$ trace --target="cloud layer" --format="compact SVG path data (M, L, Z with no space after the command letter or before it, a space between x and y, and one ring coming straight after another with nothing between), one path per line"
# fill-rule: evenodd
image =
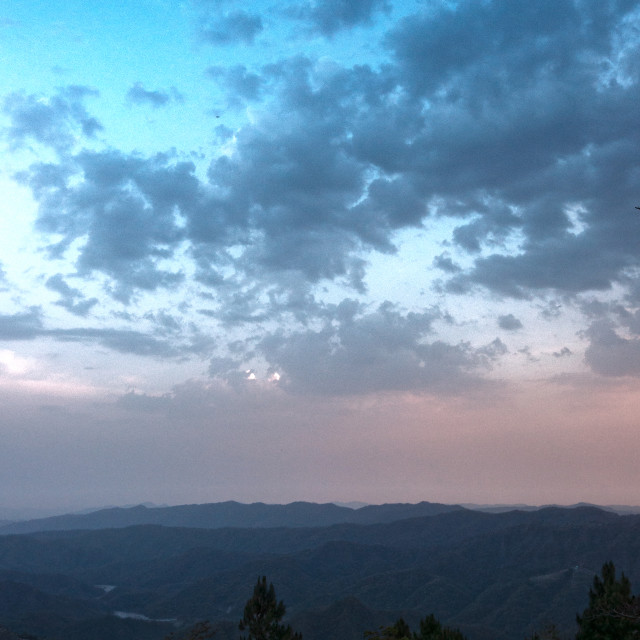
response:
M640 102L638 12L633 1L514 4L506 2L431 3L412 14L396 12L388 2L336 2L329 0L300 4L271 17L258 4L251 13L231 2L192 2L194 40L221 52L260 41L276 55L210 65L201 72L225 103L224 119L212 99L207 123L214 136L196 158L190 149L158 150L155 154L127 151L95 139L110 136L90 107L100 101L100 90L70 83L50 95L14 91L4 97L5 139L10 149L44 149L51 156L15 171L16 180L31 191L38 206L36 228L47 240L47 259L66 262L66 270L46 275L44 286L59 297L52 302L78 319L93 320L117 303L133 318L143 296L162 295L181 301L178 323L204 323L192 333L226 330L234 336L220 342L210 370L214 376L224 361L245 370L260 360L291 389L340 393L462 388L511 352L506 346L488 355L487 345L521 334L529 325L511 311L497 312L494 328L470 340L451 338L434 327L459 326L451 300L468 298L545 304L555 296L571 309L584 310L589 298L608 298L597 322L584 324L585 362L594 372L609 375L638 375L635 325L624 320L637 314L637 217L634 213L640 169L637 106ZM53 327L44 306L3 316L9 335L31 337L39 332L67 340L92 338L115 349L152 354L190 353L190 346L150 335L145 347L137 329L118 329L118 340L94 325ZM400 236L428 237L423 290L430 292L424 302L370 298L370 266L381 256L400 255ZM142 108L177 107L186 100L178 83L165 91L138 79L128 85L125 100ZM274 48L279 36L302 24L335 55L291 52ZM375 55L363 48L361 61L342 59L341 32L368 28L378 39ZM82 283L96 285L88 295Z

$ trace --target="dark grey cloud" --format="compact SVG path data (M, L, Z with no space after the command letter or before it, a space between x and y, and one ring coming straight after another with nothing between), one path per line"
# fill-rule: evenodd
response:
M505 330L512 331L520 330L523 326L522 322L512 314L506 314L498 317L498 323L499 327Z
M183 102L183 97L173 86L169 91L159 90L146 90L141 82L137 82L127 91L127 98L130 102L138 104L148 104L153 107L157 108L165 106L172 101Z
M240 369L242 365L242 359L238 358L224 357L215 357L210 360L209 369L209 374L213 377L218 377L226 379L231 375L235 375Z
M203 20L198 31L199 38L214 45L225 45L237 43L252 44L255 38L263 29L262 19L259 15L251 14L243 10L236 10L222 13L214 13Z
M560 317L562 310L562 304L555 300L546 301L540 308L540 315L544 318L548 320L553 320Z
M97 344L117 352L159 358L181 358L195 354L201 355L210 352L213 346L213 341L193 327L182 327L177 338L175 330L167 329L167 325L171 322L163 311L154 316L157 327L156 331L145 332L139 330L93 327L52 328L46 327L44 313L40 307L31 307L24 311L12 314L0 314L0 339L8 341L19 340L33 340L40 337L47 337L62 342L75 342L89 344ZM58 281L54 280L51 288L56 289Z
M453 276L448 289L460 293L479 285L510 296L529 297L535 292L557 290L568 293L606 288L637 260L627 235L607 216L599 191L610 170L597 181L592 178L611 164L612 153L618 164L628 160L633 144L617 148L616 141L629 138L623 117L602 118L627 113L637 89L597 85L602 68L587 61L610 54L612 24L622 24L624 6L595 28L593 7L571 7L550 15L541 8L535 31L542 44L525 40L533 27L514 10L495 3L461 3L455 11L433 8L399 25L386 40L395 62L376 70L366 67L319 69L311 59L296 58L251 71L242 66L211 68L208 73L222 83L230 99L264 101L264 112L235 132L235 153L212 160L207 185L184 173L191 195L177 203L187 225L179 229L168 216L157 215L135 172L141 170L159 177L162 172L152 159L120 157L119 189L102 182L90 190L93 173L83 165L113 162L105 155L77 156L75 169L42 166L28 178L35 191L48 181L65 182L64 171L84 171L85 185L57 190L55 197L80 210L72 201L92 191L96 207L110 215L83 216L96 225L78 224L79 216L66 216L77 228L52 250L64 251L70 239L89 229L89 239L77 266L86 273L95 268L115 279L114 294L126 301L137 287L149 289L179 283L181 274L158 271L157 257L170 255L177 243L187 237L199 262L198 281L218 288L224 279L220 267L225 263L252 279L278 278L295 271L311 282L340 278L362 292L366 266L359 254L364 250L394 252L393 236L398 229L420 226L428 213L427 203L439 198L436 214L464 217L452 237L457 249L480 255L471 269L461 272L454 261L436 260L436 265ZM585 231L575 234L562 203L585 202ZM62 215L49 216L42 207L41 226L60 234ZM473 57L461 51L451 35L456 32L467 42L479 38ZM584 22L587 35L567 35L564 28L573 20ZM512 234L521 234L522 252L505 255ZM240 243L247 248L240 258L225 256L225 247ZM511 84L495 88L489 81L505 76ZM417 83L417 67L423 76L432 76L429 83ZM218 16L222 5L214 3L208 8ZM589 156L581 151L594 138ZM126 247L126 237L142 239ZM128 171L137 189L127 186ZM442 61L430 61L436 50ZM124 221L117 212L131 212Z
M136 330L103 328L87 328L82 327L67 329L55 329L42 333L63 342L74 342L90 344L97 344L120 353L159 358L180 358L193 352L188 342L178 343L174 340L169 340Z
M334 309L334 320L325 322L321 328L297 332L290 334L276 333L264 338L258 348L274 370L282 375L280 383L295 392L339 394L352 394L406 389L410 390L456 392L480 383L474 373L485 366L501 352L498 342L483 351L477 351L465 343L451 345L439 340L428 342L425 338L432 330L432 323L442 315L436 309L418 313L403 313L389 303L382 304L376 311L361 313L358 305L346 301Z
M246 101L256 101L263 95L263 91L265 84L265 79L261 74L249 71L245 65L237 65L230 67L216 65L208 68L206 72L208 76L214 80L224 89L227 94L227 103L232 107L237 107L241 105Z
M635 335L640 335L640 308L639 310L633 299L631 299L632 308L631 309L622 304L617 304L613 305L612 312L620 325L624 327L630 332Z
M353 73L340 69L333 74L318 79L311 60L297 58L263 69L264 86L268 85L274 108L254 124L248 124L237 131L234 155L217 158L210 166L209 179L217 193L224 194L218 204L241 229L254 229L253 239L238 266L255 276L263 272L279 278L290 272L301 273L310 282L340 278L358 289L362 289L363 263L358 254L364 247L393 252L391 236L396 229L409 225L418 226L425 209L424 204L412 191L411 184L399 179L379 179L367 185L369 166L353 156L349 139L351 126L364 94L379 102L381 90L392 90L366 69ZM194 241L205 243L212 237L209 215L203 211L193 217L191 230Z
M446 252L435 257L433 261L433 266L447 273L453 274L454 273L459 273L462 269L459 265L455 264L450 254L446 253Z
M82 135L89 138L94 137L98 131L102 130L102 126L97 119L89 115L84 105L85 98L99 95L96 90L82 86L73 85L60 89L56 95L47 97L16 92L6 96L3 102L3 112L10 118L10 125L4 132L11 146L22 147L30 141L36 142L49 146L59 152L66 151L74 145L78 136Z
M601 241L595 230L577 237L570 234L564 234L547 242L530 245L528 251L515 255L494 254L478 259L470 272L454 276L450 284L462 291L475 285L480 285L504 295L516 298L530 298L533 294L551 290L561 293L570 294L592 290L601 291L609 290L625 269L636 265L636 256L631 252L622 250L627 241L611 238L611 245Z
M541 358L538 358L532 355L530 346L526 346L518 350L518 353L520 353L525 356L528 361L531 362L539 362Z
M42 310L38 307L31 307L27 310L13 314L0 314L0 339L5 340L29 340L34 339L42 334L43 328Z
M559 351L555 352L554 351L552 355L557 358L568 357L572 355L573 355L573 353L569 348L565 346Z
M521 299L571 297L586 291L610 291L616 282L631 287L631 275L638 266L637 236L629 230L639 219L625 203L636 202L640 136L636 115L640 97L636 60L640 49L628 18L634 2L566 2L562 6L546 1L539 3L473 2L433 3L394 26L384 40L386 61L378 66L346 66L299 56L253 68L241 65L209 67L207 74L224 90L227 107L252 103L252 117L234 130L225 129L226 151L211 158L206 179L174 153L146 157L113 150L67 154L59 163L37 163L19 176L39 201L38 229L57 238L49 247L51 257L62 257L72 245L78 248L77 274L84 278L104 273L112 296L128 304L140 292L173 287L185 281L189 269L163 267L181 248L195 265L195 280L205 295L198 301L199 314L229 326L256 326L271 320L292 319L304 327L297 333L263 337L263 354L270 364L288 369L295 384L311 386L312 372L328 390L332 380L356 380L356 352L350 350L348 327L410 316L396 311L332 323L311 292L314 286L333 281L365 294L367 252L395 252L397 231L422 228L427 218L446 218L453 231L443 254L427 259L444 273L440 290L460 294L481 289ZM502 352L497 341L479 351L466 346L416 340L411 345L374 349L372 389L393 386L381 373L383 361L408 387L460 379ZM68 151L72 132L92 120L82 105L88 91L78 88L56 96L63 106L16 93L5 106L13 124L8 134L15 145L31 138ZM225 12L225 2L201 2L201 35L216 43L251 42L264 27L260 19L245 12ZM382 2L304 4L307 18L326 34L369 21L387 6ZM139 99L161 106L168 94L138 86ZM301 363L304 345L318 352L318 361L305 372ZM619 313L616 321L631 331L636 326L631 305L626 315ZM437 350L446 354L442 378L430 364ZM497 320L502 329L517 330L519 321L510 314ZM52 283L69 306L83 301L65 294L59 281ZM48 108L37 118L39 103Z
M387 38L387 45L410 74L414 90L428 93L451 88L462 81L469 82L468 72L477 73L477 82L470 84L470 88L489 90L500 98L523 85L540 81L545 76L569 76L577 71L583 74L605 69L599 56L610 51L612 34L621 26L621 19L636 8L633 0L622 0L596 5L578 0L564 3L560 6L550 0L525 5L496 1L484 2L481 7L471 0L454 3L434 3L422 12L403 19ZM593 60L580 60L585 50L597 55ZM487 62L496 63L494 68L488 68Z
M450 291L464 291L466 286L480 285L506 295L526 297L531 293L555 288L568 293L609 288L637 258L625 231L632 217L623 213L622 203L633 201L631 175L638 170L638 160L631 150L640 142L632 114L640 96L637 73L631 64L638 54L638 39L625 16L636 6L630 2L613 2L607 5L578 2L528 4L464 2L436 5L399 23L386 40L396 62L397 80L410 97L406 105L420 105L410 122L419 124L417 132L407 136L399 126L395 127L397 144L388 144L386 135L363 143L357 135L353 140L360 155L383 169L415 176L414 183L423 197L439 197L439 213L471 218L455 230L452 238L460 248L471 253L486 252L468 272L452 281ZM584 230L576 234L565 208L578 202L584 206ZM520 233L522 249L517 255L504 256L499 248Z
M384 205L400 200L411 204L411 208L420 209L421 203L395 181L378 181L370 187L371 211L352 205L361 198L365 186L367 166L350 157L345 148L346 123L339 113L329 116L337 90L348 102L351 87L343 85L344 76L329 78L328 86L315 87L311 62L303 58L268 67L264 73L279 102L279 112L292 111L296 116L248 124L237 132L234 155L217 157L210 166L208 185L195 177L195 166L161 154L148 158L116 151L82 152L57 165L37 163L18 177L32 189L40 204L39 229L62 237L48 248L52 256L61 256L78 238L86 238L76 263L79 275L89 277L92 272L103 272L112 279L112 294L127 303L138 289L147 290L172 286L182 280L182 273L159 269L158 262L172 256L177 245L188 239L199 266L197 277L201 283L220 284L220 266L230 266L251 280L291 280L290 273L302 274L309 282L339 278L363 291L364 261L356 254L367 245L393 251L389 236L393 229L401 226L407 211ZM241 256L232 259L225 248L239 244L247 247ZM380 220L381 229L367 223L368 214ZM415 224L420 214L413 214L410 223ZM177 210L185 224L175 219Z
M47 288L60 294L60 299L55 303L69 311L69 312L79 316L86 316L93 307L98 303L98 299L94 297L90 298L86 298L80 290L69 286L62 274L57 274L47 279L46 284Z
M157 266L158 261L170 257L185 234L175 216L175 210L190 210L199 206L200 185L194 174L194 165L187 162L172 162L171 158L162 154L149 158L109 151L96 153L84 151L60 165L36 164L20 176L21 181L30 186L40 203L37 225L40 230L62 236L58 242L49 246L51 256L61 256L76 239L87 237L76 263L79 275L89 277L93 271L105 273L113 279L112 294L124 302L128 301L136 289L153 290L159 287L171 287L184 280L180 271L170 271ZM82 176L82 181L69 184Z
M640 338L625 338L619 335L612 324L604 320L594 322L585 333L589 341L589 345L585 352L585 360L594 372L606 376L640 376Z
M392 7L387 0L312 0L297 4L288 10L289 15L309 22L313 30L330 37L339 31L349 29L361 25L368 25L372 23L376 14L380 12L388 13Z
M492 342L477 349L476 353L481 356L485 356L489 361L495 361L509 352L508 348L499 338L495 338Z
M153 322L156 326L157 333L165 336L176 335L184 331L184 326L180 316L168 312L164 310L158 310L160 311L146 313L143 319Z

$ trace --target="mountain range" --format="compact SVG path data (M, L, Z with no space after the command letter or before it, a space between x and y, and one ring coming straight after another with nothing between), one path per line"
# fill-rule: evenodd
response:
M432 612L446 625L460 628L470 640L520 640L553 621L566 635L575 631L575 615L585 608L593 577L609 559L636 584L640 581L640 515L620 515L597 507L549 508L488 513L456 506L427 503L371 506L355 510L335 505L296 503L285 505L224 503L161 508L110 509L88 514L50 518L5 526L0 537L0 626L48 640L157 640L205 618L218 628L216 640L238 639L237 625L258 576L266 575L287 607L287 620L309 640L363 640L364 633L403 616L411 625ZM20 534L11 528L19 525L25 528Z
M233 501L219 503L197 504L149 508L144 505L127 508L114 507L86 513L54 516L10 523L0 526L0 534L29 533L46 530L63 530L116 528L147 524L169 526L203 528L244 527L293 527L328 526L341 523L371 524L454 511L463 508L458 506L432 503L368 505L358 509L341 506L332 503L320 504L305 502L296 502L284 505L259 503L245 504Z

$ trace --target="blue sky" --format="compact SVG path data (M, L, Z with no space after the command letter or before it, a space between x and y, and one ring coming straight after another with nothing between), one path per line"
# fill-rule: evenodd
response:
M27 0L0 7L0 192L0 301L0 394L5 411L0 458L0 506L68 508L147 501L164 502L330 500L484 502L633 502L640 477L635 418L640 376L639 264L640 146L640 11L636 2L430 2L377 0L237 3L233 0L144 1L105 6Z

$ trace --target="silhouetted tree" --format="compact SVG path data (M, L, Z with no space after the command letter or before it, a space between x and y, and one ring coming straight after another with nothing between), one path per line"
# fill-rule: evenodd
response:
M413 635L407 623L400 617L396 623L390 626L380 628L379 630L374 632L370 631L365 632L365 638L372 640L413 640Z
M248 630L248 636L242 636L243 640L302 640L302 635L293 631L290 625L280 624L287 608L282 601L277 601L273 584L267 585L266 576L259 578L254 588L253 595L247 602L245 606L243 618L239 625L241 631Z
M555 624L548 624L540 633L536 632L531 636L524 640L561 640L558 630Z
M596 575L592 587L589 592L589 604L581 616L577 616L579 630L575 640L626 640L634 638L640 638L640 613L637 599L631 594L631 585L627 577L623 573L618 581L616 577L616 572L613 562L608 562L602 568L602 578Z
M389 627L383 627L379 630L375 632L366 632L364 637L368 640L465 640L464 635L458 630L444 626L437 620L433 614L431 614L420 621L419 628L419 632L412 632L410 628L402 618L398 620L395 624Z

